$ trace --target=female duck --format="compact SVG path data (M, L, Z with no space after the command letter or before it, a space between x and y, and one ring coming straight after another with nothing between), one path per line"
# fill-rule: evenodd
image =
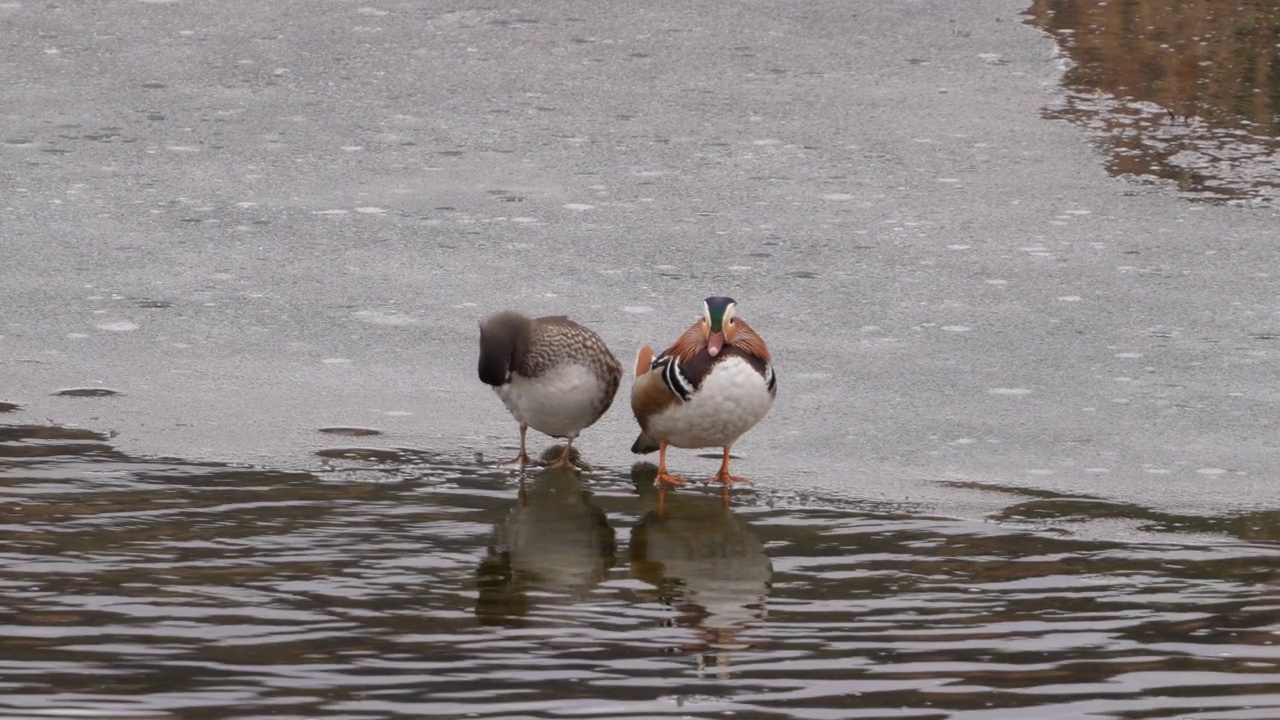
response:
M551 436L567 438L565 450L550 466L571 466L570 452L573 441L583 429L595 423L611 405L619 386L622 370L619 362L596 333L564 316L550 316L531 319L513 311L505 311L487 318L480 325L479 379L493 387L520 426L520 448L518 456L509 462L525 466L531 462L526 450L526 434L529 427Z

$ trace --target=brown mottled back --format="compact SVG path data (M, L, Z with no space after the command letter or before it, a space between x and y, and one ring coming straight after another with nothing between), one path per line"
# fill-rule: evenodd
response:
M607 389L597 409L600 414L609 409L620 383L622 372L621 366L602 339L593 331L563 316L546 316L532 320L530 341L526 352L515 359L512 370L526 377L535 378L544 374L556 367L575 362L585 365L605 383Z

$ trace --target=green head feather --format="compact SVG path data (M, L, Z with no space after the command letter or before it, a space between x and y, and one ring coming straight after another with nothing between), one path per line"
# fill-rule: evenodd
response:
M727 297L710 297L705 299L706 316L710 326L710 332L715 333L722 332L726 313L730 308L736 305L735 301L731 298Z

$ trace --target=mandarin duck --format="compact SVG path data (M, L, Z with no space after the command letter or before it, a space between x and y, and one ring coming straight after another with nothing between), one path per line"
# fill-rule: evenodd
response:
M721 447L723 451L722 465L712 480L723 484L723 505L728 506L730 485L747 480L730 474L730 448L735 441L765 416L776 397L776 378L765 341L736 315L736 301L727 297L712 297L705 299L703 317L682 334L677 341L655 358L649 345L641 348L636 358L636 377L632 390L632 410L642 430L631 450L638 454L659 451L659 467L654 482L662 491L668 486L684 484L685 480L667 472L665 461L668 445L683 448Z
M513 311L504 311L485 319L480 326L479 378L491 386L518 422L520 430L520 451L515 458L502 464L518 464L522 467L531 462L525 448L528 427L553 437L567 438L567 444L559 457L548 464L553 467L569 467L572 444L581 431L596 422L610 406L619 387L622 371L620 363L596 333L564 316L550 316L531 319Z

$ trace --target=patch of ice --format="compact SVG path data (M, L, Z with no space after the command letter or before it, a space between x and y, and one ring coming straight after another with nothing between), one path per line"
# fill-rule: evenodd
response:
M1056 299L1061 302L1079 302L1083 299L1079 296L1060 296Z
M326 358L321 361L324 364L334 365L343 364L348 364L352 362L350 359L342 358Z
M96 325L97 329L112 332L129 332L139 329L139 325L131 321L124 320L101 323Z
M569 210L578 211L586 211L594 209L594 205L582 203L565 203L562 207Z
M961 244L952 244L947 246L947 249L952 250L958 251L971 249L971 245Z
M948 325L940 327L943 331L954 332L960 333L964 332L968 332L972 329L968 326L956 325Z
M1024 396L1029 394L1033 391L1027 388L991 388L986 391L989 394L1001 396Z
M1225 469L1213 467L1203 467L1205 468L1200 468L1195 471L1197 474L1209 476L1217 476L1225 474L1227 472Z
M843 193L830 193L822 196L822 199L832 201L846 201L854 199L853 194Z
M374 206L363 206L355 208L355 212L362 214L382 214L387 212L386 208Z
M89 334L83 333L73 332L71 333L67 333L65 337L72 339L81 339L85 338L90 337Z
M330 209L326 210L314 211L312 214L321 215L342 215L349 214L350 211L345 209Z
M417 322L414 318L398 313L390 313L373 310L362 310L355 313L356 318L369 324L392 326L401 326L413 324Z
M386 411L384 414L388 416L395 417L403 417L412 416L414 413L410 411Z
M652 312L655 308L648 306L626 306L622 308L624 312L634 314L642 314Z

